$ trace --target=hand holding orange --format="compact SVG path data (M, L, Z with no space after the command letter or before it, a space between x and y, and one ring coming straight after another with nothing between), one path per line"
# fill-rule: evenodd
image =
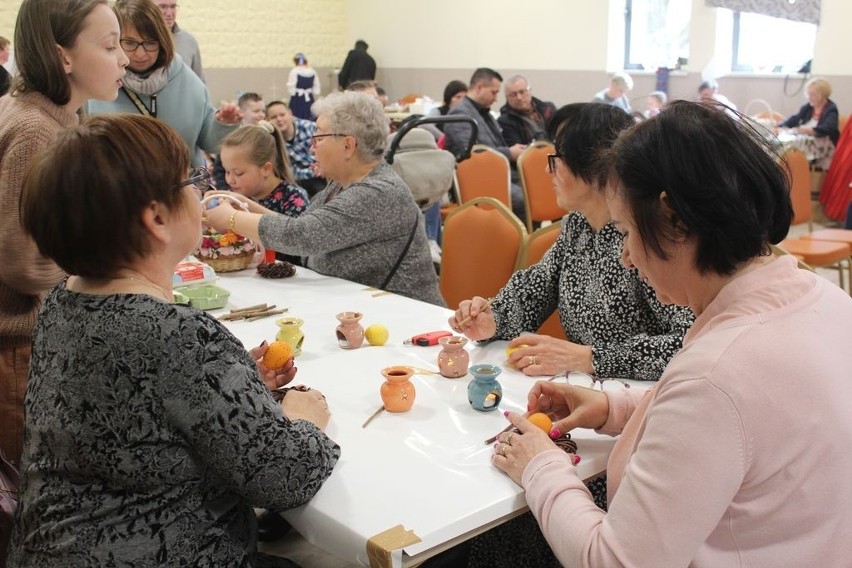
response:
M270 370L278 370L284 367L289 359L292 357L292 349L288 343L279 340L270 343L262 359L262 361L265 367Z
M527 417L526 419L545 432L549 434L553 426L553 422L549 416L543 413L537 412L539 413L534 413Z

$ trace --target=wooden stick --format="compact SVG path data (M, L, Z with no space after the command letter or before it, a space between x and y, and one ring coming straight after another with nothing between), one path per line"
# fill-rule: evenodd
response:
M368 424L381 414L385 409L384 405L383 405L377 409L362 425L362 428L366 428Z
M489 308L494 300L494 298L489 298L486 302L480 309L480 313L482 313ZM469 316L465 318L460 322L456 325L460 328L465 324L469 322L474 316Z
M276 315L284 313L289 309L285 308L283 309L273 310L256 313L249 317L245 318L245 320L250 322L267 317L272 315Z
M253 318L265 317L269 315L280 314L288 311L288 308L286 308L275 310L275 304L266 308L260 309L256 309L252 311L245 311L237 313L231 313L220 316L219 320L232 321L244 319L248 321L253 321Z
M259 304L243 308L235 309L231 310L230 315L236 314L244 312L261 310L269 308L266 303L262 303L264 304ZM273 307L275 306L270 306Z
M507 432L515 428L513 424L510 423L509 425L502 430L497 434L485 440L485 445L489 445L495 443L498 438L500 434Z

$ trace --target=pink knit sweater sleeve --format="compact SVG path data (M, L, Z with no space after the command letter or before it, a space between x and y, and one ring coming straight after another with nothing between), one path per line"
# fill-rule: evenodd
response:
M625 425L630 418L640 401L646 396L650 396L651 388L647 389L625 389L605 392L609 403L609 411L606 423L596 431L599 433L614 436L620 434Z
M637 450L630 458L616 496L606 514L595 507L568 460L551 451L536 457L525 470L523 478L527 501L557 558L566 566L629 566L686 567L722 518L741 484L746 467L748 453L739 414L728 396L704 379L671 380L659 390L647 417L646 427ZM713 428L707 428L707 420L712 420Z

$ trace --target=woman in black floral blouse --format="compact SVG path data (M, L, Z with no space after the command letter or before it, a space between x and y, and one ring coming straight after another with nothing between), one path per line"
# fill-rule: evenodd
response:
M548 158L558 204L568 211L558 239L538 264L515 273L495 298L490 308L482 311L485 299L478 297L463 301L449 322L452 328L475 340L511 339L510 347L526 345L510 354L508 361L527 375L550 375L569 370L579 371L605 378L657 380L672 356L680 349L682 337L692 324L693 314L686 308L662 305L656 298L653 290L638 278L636 271L624 269L620 261L622 237L612 224L604 190L605 183L594 161L599 149L610 147L619 133L633 125L631 117L616 107L593 103L578 103L562 107L551 121L548 134L554 141L557 152ZM568 341L533 333L556 308ZM457 324L469 316L474 316L464 327Z
M606 181L595 161L599 150L609 148L621 132L634 125L633 118L618 107L597 103L577 103L560 108L550 123L548 135L554 141L557 152L548 159L558 203L567 211L558 239L538 264L515 273L487 310L481 309L487 300L478 296L462 302L450 321L451 327L475 340L512 339L510 346L528 345L510 354L508 361L528 375L551 375L571 369L607 378L657 380L673 355L680 349L683 337L695 318L688 308L661 305L650 286L641 281L636 271L625 269L621 263L622 236L612 223L604 190ZM430 568L457 567L480 568L556 568L560 566L530 512L499 526L424 565ZM556 308L569 342L533 333ZM586 483L598 506L606 509L606 475ZM470 316L474 318L462 328L457 323Z
M55 288L45 300L36 325L27 397L21 499L11 549L10 566L294 566L289 560L264 557L256 551L256 523L253 507L282 510L302 505L316 493L339 459L339 447L322 432L329 420L328 407L319 391L289 391L279 406L264 383L275 387L291 379L295 370L270 371L260 361L264 345L250 353L216 319L193 308L172 303L171 278L176 263L197 246L201 233L200 188L210 180L206 172L188 176L189 152L181 138L162 121L130 114L99 116L66 131L38 158L25 186L21 204L23 224L46 255L72 276Z

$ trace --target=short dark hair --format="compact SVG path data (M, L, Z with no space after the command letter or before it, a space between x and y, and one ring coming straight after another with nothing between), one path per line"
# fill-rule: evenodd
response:
M264 100L260 94L253 92L248 92L241 94L237 101L238 107L242 109L244 104L248 102L261 102Z
M64 0L24 0L19 9L14 36L16 48L15 57L19 75L15 81L14 90L22 92L39 92L58 105L65 105L71 100L71 86L56 47L72 48L90 13L100 4L107 4L106 0L76 0L72 2Z
M443 102L444 106L448 107L453 97L459 93L468 91L468 86L463 81L457 80L453 80L446 85L443 94Z
M1 36L0 37L0 50L5 50L10 44L10 40L5 37Z
M477 84L487 82L489 83L496 79L502 83L503 79L501 75L496 71L490 68L477 68L471 76L469 85L472 90Z
M122 30L128 25L133 25L143 38L150 38L158 41L160 48L157 59L151 69L167 67L172 63L175 53L174 41L171 32L166 25L160 8L150 0L117 0L114 9Z
M265 105L266 112L267 111L273 106L278 105L282 105L288 108L289 110L289 106L284 101L275 99L269 102Z
M358 49L367 50L369 46L364 40L358 39L360 40L356 40L355 44L355 48Z
M769 254L769 244L776 244L786 237L793 215L789 189L789 178L777 149L741 114L733 117L695 102L673 101L660 114L638 125L620 137L608 154L617 180L611 186L627 203L643 243L660 259L668 258L660 242L664 239L675 242L687 234L697 240L696 268L702 273L732 274L741 263L762 254ZM659 197L664 190L675 216L672 220L663 218Z
M556 149L572 173L587 183L602 188L605 182L606 170L602 168L598 160L600 152L611 147L621 132L635 125L633 118L620 108L612 105L597 103L573 103L564 106L557 110L547 127L548 138L552 139Z
M160 202L171 211L182 214L183 192L175 187L186 177L190 163L189 151L181 136L163 121L135 114L105 114L90 117L82 124L63 131L32 161L25 180L20 205L22 226L34 239L42 254L53 259L66 273L91 278L107 278L150 251L150 241L141 220L142 211L152 202Z

